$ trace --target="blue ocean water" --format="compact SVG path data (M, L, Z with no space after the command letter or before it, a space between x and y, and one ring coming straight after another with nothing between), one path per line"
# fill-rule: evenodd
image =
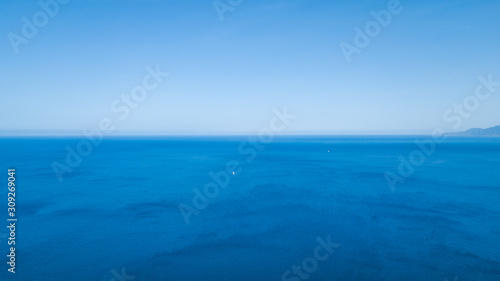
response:
M52 167L54 161L66 164L67 146L75 148L81 140L76 138L0 138L0 167L7 183L7 168L16 168L17 185L16 274L7 273L7 230L3 226L0 231L1 270L0 280L144 281L149 280L434 280L500 280L500 139L477 139L451 138L436 147L403 183L398 183L392 191L384 176L387 171L397 174L401 154L404 158L418 148L413 141L426 137L277 137L270 143L254 147L243 137L117 137L105 139L59 180ZM205 184L215 182L209 174L225 171L229 161L238 161L241 165L228 184L201 209L194 209L195 188L203 192ZM339 245L329 253L326 248L320 248L323 260L313 260L320 241L328 240ZM178 204L191 207L198 212L190 216L187 225ZM7 208L7 186L0 194L0 208ZM294 273L293 265L300 266L300 273Z

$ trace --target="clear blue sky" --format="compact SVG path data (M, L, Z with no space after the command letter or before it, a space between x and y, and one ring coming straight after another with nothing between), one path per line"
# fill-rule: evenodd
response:
M225 134L255 132L266 126L274 108L286 107L297 116L287 130L292 133L429 133L436 127L450 127L442 118L446 110L473 93L480 75L500 81L499 29L500 2L496 1L401 1L402 12L393 16L390 23L348 64L339 46L341 42L353 44L356 27L363 28L373 18L370 12L385 9L390 1L304 1L245 0L221 21L211 1L116 1L73 0L60 6L60 11L25 44L18 45L19 53L15 53L8 37L9 31L21 36L24 16L30 20L41 8L36 1L0 1L2 14L0 29L1 78L0 131L24 130L37 131L95 129L102 118L109 117L116 121L116 131L140 131L174 133ZM147 65L157 66L171 75L156 89L124 120L119 120L110 109L111 102L141 83ZM500 124L500 89L466 120L461 128L494 126Z

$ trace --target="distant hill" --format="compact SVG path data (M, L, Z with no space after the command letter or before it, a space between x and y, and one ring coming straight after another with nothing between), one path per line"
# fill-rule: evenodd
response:
M485 129L475 128L462 132L450 133L447 135L452 136L460 136L481 137L500 137L500 126L496 126L489 128Z

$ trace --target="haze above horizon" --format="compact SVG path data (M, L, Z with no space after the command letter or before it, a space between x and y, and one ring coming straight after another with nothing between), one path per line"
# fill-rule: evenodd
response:
M437 127L449 132L500 125L500 88L500 58L496 51L500 39L493 35L500 29L498 18L500 5L492 1L473 2L469 1L356 1L242 1L238 5L214 6L212 1L194 3L182 1L74 1L46 8L37 1L3 1L0 6L6 13L0 25L4 38L0 47L3 59L0 68L3 88L0 115L0 136L21 135L48 135L60 132L71 135L81 135L83 130L96 130L104 125L114 127L110 135L162 133L169 135L230 135L253 134L268 126L278 110L284 110L295 116L280 133L294 135L391 135L432 134ZM346 57L345 44L357 49ZM42 19L40 13L47 14L47 23L38 25Z

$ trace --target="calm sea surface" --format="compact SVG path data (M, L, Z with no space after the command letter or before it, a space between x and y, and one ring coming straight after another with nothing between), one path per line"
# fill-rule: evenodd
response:
M0 208L4 214L0 230L1 280L59 281L234 280L423 280L500 280L500 139L473 139L451 138L435 147L435 151L392 191L383 175L388 171L397 175L401 156L406 158L419 147L413 142L427 137L280 137L267 144L247 142L247 137L145 137L141 138L107 138L81 159L70 159L72 172L64 173L60 182L52 167L55 161L67 166L67 147L75 149L81 140L74 138L0 138L0 176L5 185L0 194ZM15 168L17 189L16 275L7 272L7 168ZM323 259L319 261L313 257L320 242L329 240L341 246L330 252L319 247ZM189 225L179 209L180 204L195 213L188 215ZM210 171L228 184L218 189ZM208 199L202 192L208 183L213 192ZM293 265L301 266L299 273L294 273ZM235 160L240 166L227 168Z

